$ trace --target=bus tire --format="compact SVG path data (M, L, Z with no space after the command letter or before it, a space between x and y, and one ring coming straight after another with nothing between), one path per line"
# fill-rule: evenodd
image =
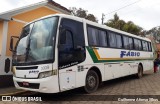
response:
M142 78L143 74L143 69L142 65L138 65L138 69L137 78L140 78L138 79Z
M93 70L89 70L86 77L84 89L86 93L90 93L94 92L98 89L99 83L99 78L97 73Z

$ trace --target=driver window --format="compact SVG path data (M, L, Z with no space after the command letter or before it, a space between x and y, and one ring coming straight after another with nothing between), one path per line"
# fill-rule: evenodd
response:
M60 28L59 40L59 44L58 53L59 63L58 65L60 69L67 67L71 67L69 66L73 65L83 62L85 58L85 49L84 45L85 47L84 36L83 25L82 23L77 21L64 18L61 20L61 24L62 28ZM81 48L78 48L79 47Z
M59 63L61 65L65 65L70 63L73 59L71 58L75 57L73 55L73 41L71 32L67 31L63 32L60 34L60 39L59 54L59 60L60 58Z
M73 41L71 33L72 32L66 31L61 34L60 44L63 45L63 44L70 45L71 45L72 47L73 43L72 39Z
M60 45L60 51L66 52L72 49L73 49L73 40L71 32L67 31L66 31L62 33L60 37L60 43L61 47Z

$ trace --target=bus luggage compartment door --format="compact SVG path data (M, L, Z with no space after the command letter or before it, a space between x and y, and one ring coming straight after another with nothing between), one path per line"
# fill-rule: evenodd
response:
M76 73L74 71L70 71L73 69L67 69L69 70L65 70L67 71L65 72L60 73L59 78L60 76L60 90L63 91L75 88L75 83L76 75L75 77Z

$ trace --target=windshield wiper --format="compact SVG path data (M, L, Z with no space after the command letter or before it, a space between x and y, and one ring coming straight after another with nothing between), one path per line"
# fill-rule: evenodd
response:
M30 48L30 42L31 42L29 38L29 42L26 49L26 53L25 62L27 62L29 54Z

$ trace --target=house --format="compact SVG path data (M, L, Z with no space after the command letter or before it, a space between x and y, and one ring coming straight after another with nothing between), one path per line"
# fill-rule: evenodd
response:
M157 58L160 58L160 43L158 43L156 44L157 50Z
M0 87L3 86L9 85L13 82L9 83L8 81L12 81L12 74L11 69L12 57L11 59L12 54L9 50L10 44L10 37L13 36L19 36L23 26L27 23L32 21L43 16L44 16L57 13L70 14L70 11L66 8L55 2L51 0L47 0L45 1L44 1L30 5L12 10L2 13L0 13L0 50Z
M153 48L152 48L153 54L155 55L153 56L155 60L158 57L158 54L159 54L160 50L159 50L159 52L158 52L158 47L157 47L157 44L154 37L153 37L153 35L146 35L147 38L149 38L151 40L152 46ZM160 49L160 48L159 49Z

